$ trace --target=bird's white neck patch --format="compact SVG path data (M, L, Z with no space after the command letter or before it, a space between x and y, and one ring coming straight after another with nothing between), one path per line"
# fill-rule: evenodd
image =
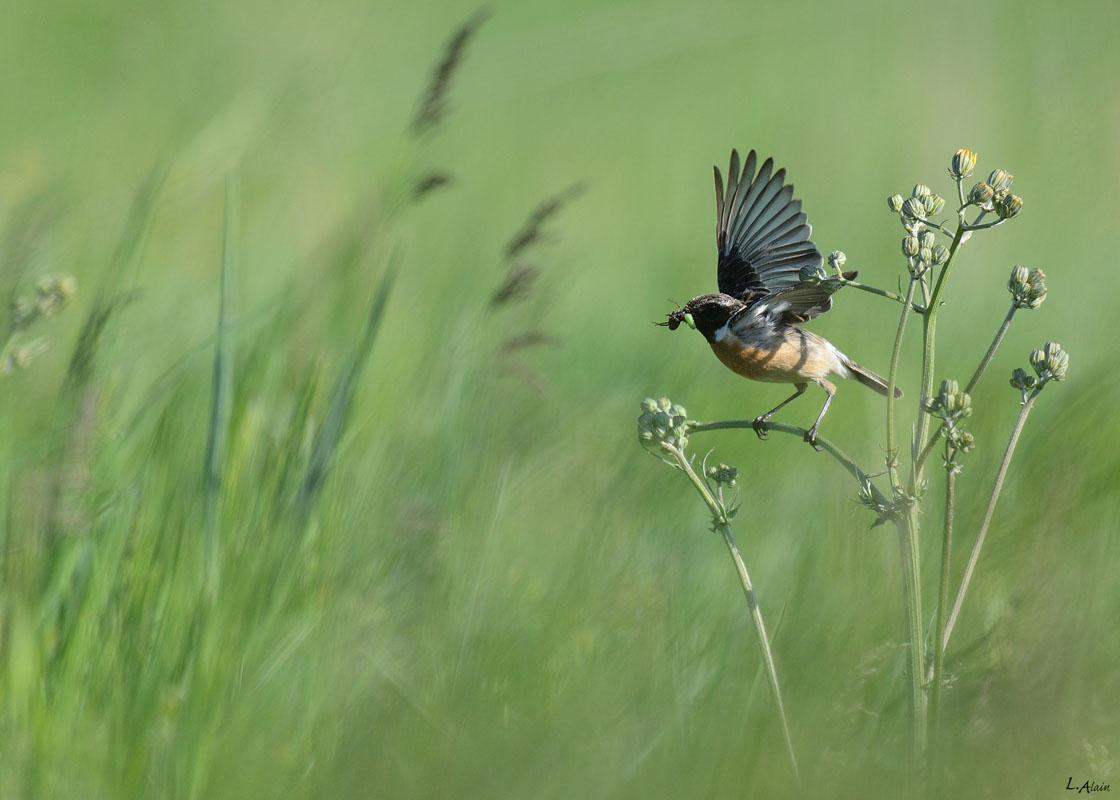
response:
M713 337L714 341L721 342L731 336L730 326L728 322L714 332Z

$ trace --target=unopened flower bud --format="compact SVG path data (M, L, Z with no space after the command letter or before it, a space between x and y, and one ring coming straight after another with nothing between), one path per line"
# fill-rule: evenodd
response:
M949 249L944 245L939 244L933 247L933 263L939 265L946 263L948 260L950 253Z
M971 414L971 402L969 394L960 390L957 381L949 379L941 382L939 392L933 403L934 407L938 409L943 417L950 418L966 417Z
M1069 357L1067 352L1063 350L1057 342L1047 342L1043 349L1033 351L1030 358L1030 362L1039 378L1040 382L1044 383L1051 380L1060 381L1066 377Z
M913 220L917 220L924 219L926 215L925 206L923 200L917 197L912 197L905 200L902 207L902 213L904 217Z
M982 182L978 182L971 189L968 196L968 203L982 208L988 205L994 197L995 191L989 184Z
M721 463L717 466L712 466L707 468L706 473L707 477L716 483L724 485L732 488L736 485L738 474L738 468Z
M909 236L902 239L902 251L904 255L911 258L917 256L920 250L920 243L918 238L913 236Z
M924 184L916 184L912 191L912 197L917 198L922 198L932 194L930 187Z
M944 207L946 201L935 193L922 197L927 216L933 216L939 213Z
M976 153L970 150L962 148L955 153L951 160L951 165L949 171L950 175L955 179L965 178L972 175L976 164L977 158Z
M934 263L933 249L926 247L920 248L918 256L920 261L927 266Z
M1012 295L1015 308L1020 309L1031 309L1038 308L1045 299L1047 292L1044 273L1041 269L1035 268L1028 270L1025 266L1018 265L1012 270L1008 285L1008 290Z
M1014 176L1010 173L1002 169L996 169L991 172L987 182L996 192L1008 190L1012 184Z
M813 284L818 284L822 278L822 274L820 268L814 265L808 265L801 268L799 272L799 280L804 283Z
M901 211L904 200L900 194L893 194L887 198L888 208L893 212L897 213Z
M1021 197L1008 193L999 199L995 204L994 208L1001 219L1010 219L1016 216L1021 212L1023 204Z
M843 251L835 250L828 257L828 262L831 267L838 270L844 266L846 262L846 255Z
M1010 381L1011 386L1022 391L1028 391L1034 388L1037 382L1034 376L1029 375L1023 368L1016 368L1013 372Z
M974 449L975 443L975 439L974 435L968 432L959 432L954 436L953 443L954 449L962 453L967 453Z
M638 435L640 443L649 450L658 451L667 444L682 450L687 444L687 434L689 426L686 410L682 406L672 403L667 397L656 401L648 397L640 403L643 412L638 419Z

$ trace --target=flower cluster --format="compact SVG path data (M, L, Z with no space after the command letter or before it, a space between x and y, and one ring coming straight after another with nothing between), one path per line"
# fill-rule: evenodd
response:
M11 307L10 326L13 333L25 330L38 319L48 319L56 315L76 293L76 283L73 277L66 275L61 276L43 276L35 283L35 297L17 296L12 302Z
M1068 352L1063 350L1057 342L1047 342L1042 349L1034 350L1030 356L1030 364L1037 376L1032 376L1024 369L1018 368L1013 371L1010 381L1012 387L1021 391L1024 402L1028 393L1040 391L1049 381L1063 381L1067 373L1069 358Z
M972 414L971 397L967 392L961 390L957 381L949 379L942 381L937 395L930 400L929 412L943 420L942 430L948 443L950 454L967 453L973 449L975 440L972 434L962 430L962 421ZM960 470L960 465L950 457L945 464L946 468L955 472Z
M1045 281L1045 273L1039 268L1029 269L1020 265L1013 267L1008 284L1008 290L1012 294L1014 307L1018 309L1034 309L1039 307L1046 298L1047 288Z
M934 265L941 265L947 262L950 254L949 249L943 245L936 244L936 237L933 230L926 228L929 218L941 212L945 204L944 199L933 193L929 186L918 183L913 189L909 198L903 198L900 193L888 197L888 208L898 214L907 235L902 239L901 248L910 265L912 273L919 274Z
M996 169L991 172L986 182L977 182L968 193L966 205L973 205L987 213L996 213L1002 221L1019 215L1023 205L1022 198L1009 192L1014 178L1012 174L1002 169Z
M687 434L690 425L685 408L664 397L659 400L648 398L641 402L642 413L638 419L638 437L641 444L648 450L657 453L667 446L683 451L687 444Z
M721 462L718 466L711 466L706 468L705 475L712 481L718 485L725 485L730 488L735 488L738 476L738 469Z

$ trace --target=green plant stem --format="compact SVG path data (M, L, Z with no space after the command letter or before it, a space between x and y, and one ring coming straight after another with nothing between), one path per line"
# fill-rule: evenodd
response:
M931 776L934 780L938 774L938 733L940 717L944 661L944 633L946 622L946 611L948 604L955 497L956 468L953 463L956 454L950 442L946 442L946 481L943 536L938 601L935 626L935 640L932 683L930 692L929 737L931 744Z
M1033 390L1023 403L998 470L983 520L973 545L942 636L942 648L947 647L953 629L975 570L976 564L997 505L1009 465L1028 416L1042 387Z
M920 453L917 459L917 470L921 471L933 449L941 439L943 432L939 426L932 434Z
M995 336L991 345L965 388L965 392L971 394L982 377L993 358L1008 329L1016 310L1014 303L1009 310ZM934 448L940 440L943 432L939 426L932 434L917 457L916 468L917 472L921 473L928 458Z
M717 500L694 470L688 458L682 450L666 444L665 448L672 454L680 468L684 471L700 494L711 513L714 525L721 535L732 558L746 598L755 627L760 654L764 663L771 692L777 711L791 767L796 782L800 788L801 779L776 672L776 667L764 621L750 577L732 533L726 508L721 499Z
M940 302L943 290L967 226L962 225L958 227L949 251L949 256L939 273L927 305L927 313L923 315L923 339L922 382L917 415L917 424L912 447L913 467L911 471L911 492L921 485L922 473L918 466L917 459L927 435L930 415L927 409L928 401L932 393L935 362L936 336L936 324L940 309Z
M896 293L885 290L852 280L844 279L841 276L840 280L844 285L893 300L904 305L908 304L907 299ZM925 312L925 308L915 303L910 302L909 304L914 312L921 314Z
M889 479L892 491L899 491L900 485L898 478L897 443L895 435L895 413L896 407L895 388L897 384L897 376L902 344L916 286L918 280L911 276L908 286L906 296L896 332L888 373L887 408L887 463Z
M917 529L911 518L917 515L916 506L911 506L910 512L905 518L896 520L896 529L898 534L901 569L907 613L908 646L911 684L911 700L913 715L913 752L915 767L920 765L926 749L926 704L923 684L924 674L924 633L921 602L920 561L915 533Z
M988 229L999 225L1006 221L1005 219L999 219L991 222L979 224L974 223L970 225L965 226L964 230L969 232Z
M888 498L870 482L870 476L836 446L822 436L816 436L816 445L835 459L864 487L868 487L877 501L887 504ZM689 429L690 434L725 429L753 429L753 420L727 420L692 424ZM767 423L767 430L787 433L803 439L808 429L786 423L772 421Z
M964 391L971 394L991 362L1011 323L1017 309L1014 302L1007 313L990 346L966 387Z
M907 610L907 625L909 641L912 702L914 710L914 735L915 761L919 763L925 748L925 699L922 685L924 676L923 630L918 555L909 532L909 525L901 520L895 520L898 533L904 593ZM853 461L827 439L817 436L817 445L839 462L859 483L861 487L871 492L878 503L887 506L891 501L870 481L870 477ZM753 429L753 420L728 420L690 425L690 433L739 428ZM803 438L807 429L785 423L769 422L768 429Z

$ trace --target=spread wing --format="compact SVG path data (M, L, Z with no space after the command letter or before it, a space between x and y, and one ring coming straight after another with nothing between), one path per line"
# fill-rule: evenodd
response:
M789 324L801 323L827 312L832 306L832 295L836 289L830 290L820 283L798 283L792 286L779 290L757 301L744 312L743 323L749 324L750 320L765 317ZM855 280L857 271L843 272L843 277L848 280Z
M810 239L811 227L801 209L801 201L793 199L793 185L784 185L785 169L773 172L773 160L768 158L756 172L757 156L754 150L750 151L741 170L738 151L732 150L726 192L719 169L714 168L717 206L718 283L720 291L748 302L799 284L799 271L806 266L823 266L822 254ZM828 309L829 302L810 317Z

